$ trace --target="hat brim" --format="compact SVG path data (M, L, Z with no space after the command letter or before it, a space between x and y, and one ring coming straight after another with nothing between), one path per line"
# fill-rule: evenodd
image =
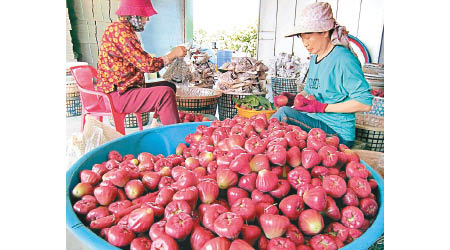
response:
M308 25L305 23L301 24L303 25L294 26L292 30L285 35L285 37L291 37L300 34L304 33L321 32L327 31L332 29L334 26L333 22L328 22L321 25Z
M147 6L149 7L130 7L126 6L128 7L121 7L114 13L119 16L132 16L136 15L137 16L150 17L158 13L156 11L153 7Z

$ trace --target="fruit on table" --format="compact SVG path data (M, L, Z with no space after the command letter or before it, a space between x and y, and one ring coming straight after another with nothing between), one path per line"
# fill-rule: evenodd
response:
M364 165L360 163L358 154L339 142L337 137L329 137L320 129L312 129L308 132L296 127L262 115L258 115L251 118L236 117L222 121L213 121L209 127L200 124L192 134L186 135L184 143L177 144L176 154L165 156L142 152L135 157L130 154L122 156L119 151L112 150L104 160L93 165L91 169L83 169L78 175L79 181L71 191L71 201L76 214L88 227L113 245L126 249L177 249L186 243L193 249L316 249L324 248L333 249L340 248L360 237L371 225L379 212L378 185Z
M185 123L188 122L196 122L209 121L211 120L207 117L201 114L197 114L187 113L182 111L178 111L179 117L181 122Z

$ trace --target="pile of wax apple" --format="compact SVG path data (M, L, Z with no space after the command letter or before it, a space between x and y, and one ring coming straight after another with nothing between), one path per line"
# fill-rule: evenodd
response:
M185 136L185 143L180 143L176 149L176 154L165 156L143 152L138 155L122 155L116 151L111 151L105 162L93 165L90 170L82 170L79 175L80 181L73 190L73 208L82 222L112 245L125 249L135 250L140 249L218 249L222 250L267 249L271 250L280 249L338 249L358 238L370 227L378 213L377 184L356 153L344 145L334 136L327 137L323 130L315 128L307 133L298 127L281 122L276 119L268 119L262 114L249 118L237 117L220 121L213 121L209 127L201 125L196 128L196 132Z

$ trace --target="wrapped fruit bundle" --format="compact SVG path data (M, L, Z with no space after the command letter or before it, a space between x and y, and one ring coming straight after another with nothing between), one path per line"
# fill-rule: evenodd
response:
M206 52L203 53L199 50L195 50L197 51L192 52L191 63L191 67L192 79L191 84L194 86L206 88L212 88L214 84L214 80L215 72L214 65L209 61L210 57Z
M216 84L216 88L221 90L225 93L261 93L266 91L265 85L266 73L268 71L268 67L262 63L262 62L250 57L242 57L238 58L233 58L231 62L227 62L222 65L219 69L220 73L219 72L218 80Z
M198 125L195 132L185 137L185 142L178 145L174 154L166 156L142 152L137 155L122 155L116 151L109 152L108 159L78 173L80 181L72 191L73 209L84 224L111 244L122 249L164 249L168 250L189 249L199 250L208 249L232 250L253 249L339 249L360 237L371 226L378 214L379 202L377 181L371 177L371 173L360 161L358 154L339 142L339 137L327 136L323 130L314 128L307 132L298 127L273 119L268 120L265 115L256 115L250 118L237 117L211 122L210 126Z

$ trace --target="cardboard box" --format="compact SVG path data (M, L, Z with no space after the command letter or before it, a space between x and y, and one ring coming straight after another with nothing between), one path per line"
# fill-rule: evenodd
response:
M90 65L94 67L97 67L98 52L98 45L95 43L81 43L76 47L78 47L78 51L80 55L79 60L82 61L86 62Z
M112 23L110 22L106 22L96 21L96 34L99 47L100 46L102 38L102 37L107 26L108 26Z
M73 23L72 29L73 27L73 38L72 36L73 41L77 42L78 43L97 43L96 26L95 21L78 20Z
M93 12L94 18L96 21L107 22L111 22L110 15L110 1L112 0L93 0Z
M120 0L110 0L110 18L113 22L118 20L118 16L115 13L118 9L120 5Z
M77 20L81 20L94 21L93 8L93 0L72 0L68 2L69 6L71 6L74 12L75 18Z

